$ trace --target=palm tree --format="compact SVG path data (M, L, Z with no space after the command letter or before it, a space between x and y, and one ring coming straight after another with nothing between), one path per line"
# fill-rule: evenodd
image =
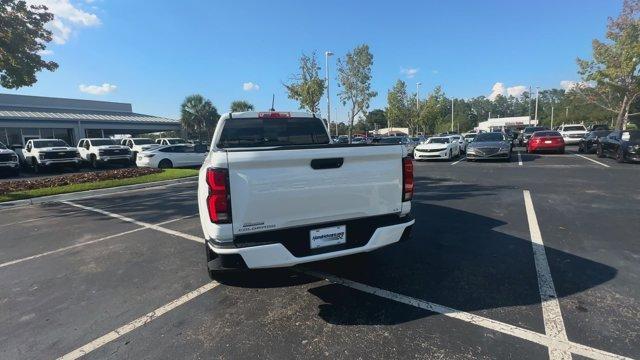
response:
M243 100L236 100L231 103L230 107L230 111L233 112L239 112L252 111L254 110L254 106L248 102Z
M213 130L219 118L219 115L216 108L211 101L198 94L187 96L181 105L181 121L183 128L187 131L187 136L191 133L201 141L204 136L211 138L213 134Z

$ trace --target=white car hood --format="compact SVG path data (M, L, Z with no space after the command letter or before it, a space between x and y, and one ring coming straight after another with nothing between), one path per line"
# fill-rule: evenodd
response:
M428 144L421 144L416 147L416 149L421 150L443 150L447 149L450 145L451 144L445 144L432 143Z

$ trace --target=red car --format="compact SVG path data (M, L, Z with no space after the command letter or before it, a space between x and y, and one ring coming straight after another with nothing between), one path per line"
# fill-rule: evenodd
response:
M565 143L560 133L556 131L539 131L533 133L527 145L527 153L533 153L539 151L553 151L563 154L565 151Z

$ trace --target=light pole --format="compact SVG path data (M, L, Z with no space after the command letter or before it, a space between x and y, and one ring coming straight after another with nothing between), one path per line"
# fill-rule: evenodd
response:
M421 82L417 82L416 85L416 112L417 110L416 117L417 115L416 122L416 127L418 127L417 123L420 116L419 113L419 88L422 84ZM415 134L414 135L415 137Z
M453 97L451 101L452 107L451 124L451 132L453 132L454 128L454 101Z
M539 94L539 87L536 87L536 94L535 111L535 120L538 121L538 112Z
M554 107L552 107L551 110L551 129L553 129L554 117Z
M330 51L326 51L325 54L325 70L326 80L327 102L327 126L329 134L330 137L331 133L331 127L330 106L330 93L329 78L328 57L334 55L334 53Z

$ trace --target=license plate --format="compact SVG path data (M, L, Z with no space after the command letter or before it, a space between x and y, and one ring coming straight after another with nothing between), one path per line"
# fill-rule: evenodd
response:
M549 140L548 140L543 143L547 144L551 144L553 142Z
M310 231L310 248L313 249L330 246L342 244L346 243L346 226L344 225L339 226L317 229Z

